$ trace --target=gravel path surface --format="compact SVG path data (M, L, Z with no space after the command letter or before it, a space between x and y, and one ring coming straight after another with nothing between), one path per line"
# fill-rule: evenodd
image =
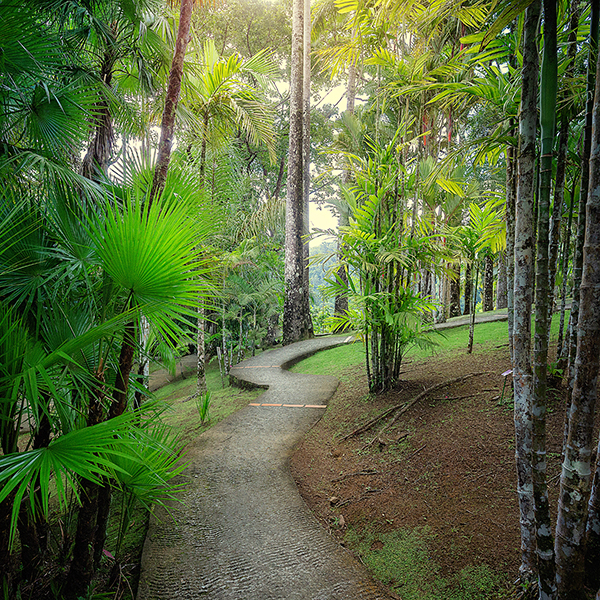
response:
M362 565L332 539L311 514L301 498L289 471L288 461L293 449L303 436L321 417L338 384L334 377L294 374L282 369L317 351L345 343L351 338L327 337L299 343L265 353L233 367L231 375L238 383L269 388L254 404L240 410L204 433L188 447L187 458L190 464L185 473L188 485L179 502L171 507L174 520L162 509L152 519L144 548L138 600L185 600L189 599L240 600L386 600L393 597L369 577Z

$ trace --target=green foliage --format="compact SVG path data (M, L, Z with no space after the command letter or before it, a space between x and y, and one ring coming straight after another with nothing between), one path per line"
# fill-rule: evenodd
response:
M372 392L388 390L397 381L403 356L411 345L427 343L425 317L434 311L435 305L430 298L416 290L416 282L422 268L431 272L441 272L439 265L444 259L431 223L426 218L410 219L405 215L404 199L400 193L400 173L404 172L400 163L399 128L394 139L384 148L369 140L370 156L366 159L352 157L355 185L344 189L344 195L351 212L350 226L340 228L342 262L351 274L347 287L337 279L328 280L332 294L348 294L350 309L344 314L333 316L330 321L333 330L356 329L366 340L369 386Z
M200 417L201 425L209 421L210 417L209 413L212 393L208 390L195 398L196 402L196 406Z

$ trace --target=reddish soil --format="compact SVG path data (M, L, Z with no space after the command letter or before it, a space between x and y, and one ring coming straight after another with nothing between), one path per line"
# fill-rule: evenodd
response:
M344 529L350 525L359 532L365 527L382 533L399 528L429 527L437 540L430 550L445 577L455 574L468 565L486 564L516 580L519 564L519 532L514 460L514 429L511 405L499 404L504 379L501 374L510 368L507 348L470 355L457 353L407 364L398 389L375 398L368 398L364 368L353 368L340 373L342 382L330 403L327 413L298 448L292 460L292 471L303 497L325 527L329 527L336 538L343 542ZM342 437L389 407L409 401L426 388L461 376L480 372L484 373L441 389L420 400L383 433L378 433L383 425L342 442ZM556 391L552 391L548 428L549 478L552 505L556 502L564 417L564 402ZM346 524L339 528L340 514ZM375 442L368 448L364 448L375 436Z

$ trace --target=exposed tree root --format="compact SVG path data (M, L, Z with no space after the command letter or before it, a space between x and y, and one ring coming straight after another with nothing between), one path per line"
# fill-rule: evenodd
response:
M372 419L363 425L354 430L342 438L342 442L368 430L394 412L400 411L385 429L393 425L398 418L417 402L440 388L455 384L476 376L484 374L486 372L478 372L456 378L437 384L426 389L415 397L412 401L394 406L388 409L378 416Z

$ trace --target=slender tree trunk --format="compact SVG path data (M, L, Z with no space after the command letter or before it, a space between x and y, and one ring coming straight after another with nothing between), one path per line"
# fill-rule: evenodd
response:
M514 274L515 252L515 214L517 179L517 169L515 148L508 146L506 151L507 157L506 222L507 254L506 259L507 264L506 268L507 282L507 307L508 323L509 345L510 356L512 362L513 356L514 303ZM513 126L512 130L515 133Z
M600 454L600 441L596 451L596 466L593 478L592 487L588 509L588 516L586 528L586 555L585 559L586 583L592 589L598 589L600 585L600 570L597 565L600 565L600 460L597 459Z
M205 331L204 327L205 321L205 311L203 307L198 306L196 350L197 352L197 381L196 396L200 398L207 392L205 365L206 356L205 347Z
M460 275L461 267L459 262L453 268L456 277L450 280L450 302L449 317L456 317L461 315L460 306Z
M476 305L475 307L476 302L478 281L479 269L476 264L475 273L475 281L474 290L471 309L470 312L470 318L469 337L467 353L472 353L473 348L475 323Z
M569 333L569 356L568 377L569 389L572 389L575 366L575 359L577 347L577 334L579 310L579 288L582 275L583 253L583 248L585 233L586 208L590 175L590 154L592 135L592 116L594 104L594 92L596 85L596 72L595 68L598 51L598 29L600 9L600 0L591 0L591 27L590 31L586 99L586 113L584 134L583 151L581 159L581 176L579 210L576 244L573 262L573 286Z
M507 308L507 264L506 251L502 251L499 253L498 264L496 297L496 308L499 309Z
M311 137L310 132L311 118L311 17L310 0L304 0L303 39L303 126L302 143L303 165L303 237L303 255L304 259L303 272L303 286L305 290L303 297L304 307L303 311L306 322L304 326L307 337L313 337L313 328L310 310L309 279L309 244L310 222L309 218L310 196L310 189Z
M576 600L585 598L584 584L584 541L588 506L592 481L591 459L594 446L593 425L597 395L597 381L600 362L600 64L598 62L593 110L593 133L591 147L589 171L589 189L586 206L586 223L582 278L580 288L580 311L577 328L577 347L569 422L569 430L562 470L556 533L556 560L558 595L559 600Z
M530 405L533 391L531 363L531 317L534 258L533 219L534 208L537 99L539 64L537 44L537 35L541 9L539 0L535 0L526 10L523 49L522 89L519 127L518 181L516 198L513 348L514 417L515 421L515 449L521 532L521 579L529 579L536 571L536 541L532 473L532 426Z
M538 198L538 234L535 297L535 330L532 410L533 435L532 440L532 467L537 543L539 600L553 600L556 594L552 529L550 516L546 472L546 422L547 400L547 371L551 301L549 285L549 219L552 178L553 149L555 137L555 121L557 90L557 73L556 0L544 0L544 44L541 74L540 116L541 134L540 184Z
M294 0L293 9L292 44L290 96L290 123L286 213L285 266L285 292L283 322L283 343L287 344L308 338L309 333L307 329L308 317L305 313L306 307L305 297L308 293L304 281L304 259L302 235L304 225L303 206L303 166L302 147L303 125L302 121L303 111L303 70L302 49L304 0Z
M566 342L564 338L566 307L568 273L568 269L570 252L570 245L573 215L574 198L572 194L569 210L569 215L563 242L562 259L562 276L561 293L560 316L560 323L557 344L557 368L563 372L566 366L567 354Z
M346 112L350 114L354 114L356 91L356 67L353 61L348 68L348 76L346 94L347 101ZM348 309L348 299L347 294L339 293L335 295L334 306L334 315L344 315ZM349 209L344 206L340 206L340 211L338 219L338 229L349 226ZM337 271L338 282L346 289L348 286L348 273L346 265L342 264ZM342 177L342 181L345 185L349 184L352 178L350 169L346 168L343 172ZM337 253L340 261L344 261L343 242L339 236Z
M80 495L81 505L78 512L77 525L72 553L73 557L66 583L66 598L77 598L85 595L94 571L94 549L96 538L96 533L98 509L98 493L100 488L99 484L88 480L82 479L80 483L81 487ZM87 421L88 426L96 425L104 420L105 412L103 407L104 395L104 377L101 372L96 375L97 381L97 388L90 400Z
M179 23L175 51L171 66L167 91L161 126L161 135L159 143L157 162L149 198L150 203L162 193L165 185L171 154L175 124L176 110L178 105L183 75L183 67L185 55L190 36L191 19L194 0L180 0L180 10Z
M493 299L493 286L494 276L493 278L494 264L493 257L487 254L484 259L484 279L483 310L485 312L494 310Z
M97 181L106 177L115 139L111 114L108 100L104 92L100 92L102 96L97 108L96 126L92 141L82 162L82 175L91 180ZM104 52L100 69L100 78L106 87L110 90L116 56L112 44ZM112 42L116 43L117 30L114 24L110 28Z
M552 211L549 242L549 291L550 297L549 308L552 314L554 302L554 292L560 241L560 229L564 199L566 167L566 154L567 154L570 113L564 108L561 117L561 122L558 145L554 200ZM567 58L569 62L565 75L568 80L574 76L575 68L575 59L577 51L577 38L580 14L579 0L572 0L569 8L570 12L570 27ZM565 89L563 96L569 94Z
M465 269L464 297L464 306L463 315L470 314L471 310L471 299L473 292L476 296L476 289L474 292L472 289L472 268L471 263L468 262Z

